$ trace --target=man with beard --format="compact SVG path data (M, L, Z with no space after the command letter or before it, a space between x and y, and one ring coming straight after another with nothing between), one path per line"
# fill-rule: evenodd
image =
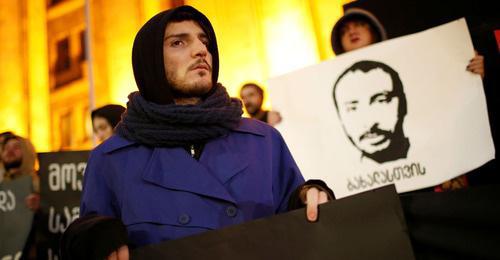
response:
M0 183L2 182L5 171L5 169L3 165L3 163L1 159L2 147L2 145L5 139L9 137L14 135L12 132L8 131L0 133Z
M35 212L39 207L40 199L38 192L39 192L39 178L35 171L35 166L36 154L33 146L29 140L12 134L8 134L3 137L1 145L0 161L2 162L4 168L3 179L2 181L10 181L22 176L29 175L33 178L33 193L25 199L26 206Z
M4 183L17 181L22 177L27 176L31 176L31 193L24 198L25 207L36 213L40 207L39 182L39 178L35 170L36 153L34 147L28 139L17 136L9 132L2 134L0 138L3 139L0 144L0 162L2 162L4 169L3 178L0 182ZM27 231L27 236L22 254L22 259L34 259L36 254L35 237L35 225L31 221L23 224L32 226ZM23 231L17 229L18 226L11 226L16 228L16 233L23 234ZM17 219L26 220L24 216L16 216ZM33 222L36 223L37 219L36 214L33 218ZM1 223L9 225L13 223Z
M262 106L264 98L264 92L262 88L258 85L254 83L247 83L242 86L240 92L240 96L247 112L252 118L265 122L273 126L277 124L281 121L281 117L279 112L273 111L263 110Z
M35 149L29 140L10 133L4 135L0 150L0 160L4 166L3 181L10 181L22 176L29 175L33 178L33 193L24 199L27 207L35 212L40 206L40 195L38 194L40 187L38 176L35 171L36 154Z
M362 154L362 158L367 157L379 163L405 158L410 146L409 140L403 134L403 122L407 111L406 100L402 83L397 72L385 64L373 61L361 61L354 64L342 73L337 80L333 89L333 99L345 132L349 139Z
M81 214L85 219L76 223L80 227L70 226L61 247L63 258L77 255L81 258L104 258L112 251L111 258L126 259L128 255L128 246L118 247L124 239L116 236L122 228L115 222L105 220L86 221L102 214L120 220L126 229L130 246L135 247L183 237L287 211L290 205L307 204L306 215L311 222L317 219L317 205L333 198L333 194L319 182L305 183L301 174L280 134L273 127L255 120L242 118L242 106L240 100L230 98L224 87L218 83L219 59L216 39L211 23L202 13L189 6L182 6L158 14L149 20L138 33L134 42L132 58L135 79L139 90L130 94L127 109L116 129L116 134L94 149L90 156L84 176L83 192L81 199ZM105 231L110 225L115 227L116 233ZM87 247L81 247L82 241L87 241Z

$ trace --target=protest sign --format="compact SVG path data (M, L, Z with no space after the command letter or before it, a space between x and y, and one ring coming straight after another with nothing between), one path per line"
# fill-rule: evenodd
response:
M468 62L475 54L464 18L422 32L386 41L340 55L331 60L271 79L269 84L274 108L282 113L283 121L277 127L283 135L303 174L307 178L324 179L338 197L344 197L394 182L399 193L433 186L463 174L478 167L494 158L494 148L490 130L484 93L480 76L465 70Z
M40 171L41 213L40 224L37 238L37 256L41 259L56 259L59 248L59 238L72 221L78 218L83 176L90 151L74 151L70 152L39 153Z

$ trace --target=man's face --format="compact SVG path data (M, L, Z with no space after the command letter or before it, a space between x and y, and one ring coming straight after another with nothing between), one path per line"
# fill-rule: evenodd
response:
M395 96L391 76L382 70L377 68L369 71L365 73L359 70L347 73L338 83L335 95L337 102L339 114L346 133L358 149L368 154L372 154L385 149L394 141L396 126L398 122L398 110L400 101L399 97Z
M244 104L245 108L250 115L253 115L257 113L261 108L263 100L262 96L259 93L256 88L249 86L245 87L241 90L240 95Z
M113 132L113 129L107 119L103 118L104 117L95 116L92 122L93 124L94 133L95 133L99 142L102 142L112 136Z
M199 25L193 21L176 22L169 23L165 30L163 49L164 64L167 80L175 91L182 96L191 97L198 97L207 93L212 87L212 56L207 48L208 44L208 37Z
M370 28L369 24L363 21L359 21L353 20L355 21L347 21L344 25L340 30L341 42L343 48L346 52L367 46L373 43L375 39L374 38Z
M1 155L1 160L6 166L9 165L14 165L12 164L20 165L22 161L22 153L21 142L17 139L10 139L4 146Z

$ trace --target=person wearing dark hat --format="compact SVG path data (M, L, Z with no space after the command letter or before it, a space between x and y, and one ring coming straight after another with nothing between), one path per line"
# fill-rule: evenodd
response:
M118 123L121 119L121 116L126 108L120 105L110 104L96 109L91 112L91 116L93 128L95 134L99 142L102 142L112 136L113 130Z
M331 36L331 42L334 53L337 55L364 47L387 39L387 34L383 26L373 14L365 10L357 8L352 8L347 10L343 16L337 21L333 28Z
M351 8L346 10L344 15L337 21L333 27L331 35L331 40L332 48L335 54L338 55L377 43L382 41L387 40L387 34L385 28L375 16L371 12L358 8ZM476 52L475 56L470 60L466 70L479 75L484 79L484 57Z
M129 245L135 247L183 237L280 213L297 206L305 206L307 220L317 221L317 205L335 197L324 183L317 180L305 182L283 139L277 130L266 124L252 119L242 118L242 104L238 99L230 98L225 88L218 82L219 56L215 34L211 23L202 13L189 6L182 6L158 14L149 20L136 35L132 55L134 75L139 91L130 94L127 109L115 130L116 134L94 149L91 154L85 171L80 211L81 216L95 214L117 218L122 221L127 230Z

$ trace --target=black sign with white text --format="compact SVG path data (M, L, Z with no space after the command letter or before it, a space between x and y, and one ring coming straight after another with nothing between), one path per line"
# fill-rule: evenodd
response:
M79 208L83 176L90 151L74 151L70 152L39 153L40 169L41 216L38 228L37 245L37 259L59 259L58 255L59 247L59 239L69 224L79 216Z

